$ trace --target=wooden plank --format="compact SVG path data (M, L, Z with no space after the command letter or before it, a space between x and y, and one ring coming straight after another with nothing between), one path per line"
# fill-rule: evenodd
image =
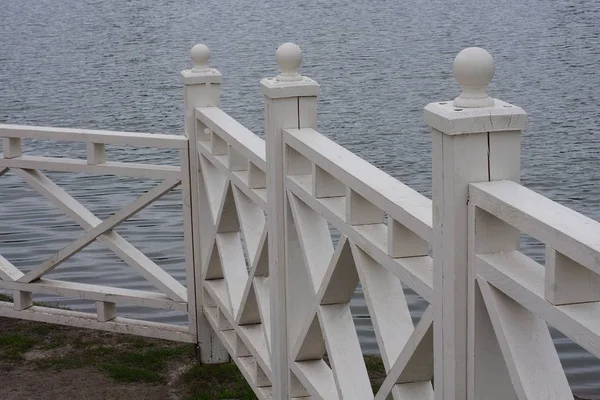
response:
M289 197L290 206L302 251L302 255L310 275L315 293L320 286L330 261L334 253L330 230L326 220L307 205L294 196Z
M0 281L0 288L12 290L30 291L34 293L40 293L68 297L74 297L86 300L105 301L139 306L144 307L187 312L188 308L187 303L174 301L164 294L160 293L87 284L44 279L43 278L31 283L23 283L8 281Z
M187 297L186 288L182 285L116 232L112 231L98 236L97 240L108 248L129 265L135 269L150 282L174 300L185 302ZM87 231L103 222L56 184L39 171L33 170L18 170L14 172L29 184L33 188L45 197L53 204L68 215L78 224Z
M545 277L546 282L545 289L545 296L546 300L555 305L573 304L578 303L600 301L600 276L594 272L553 249L552 247L546 246L545 268L546 266Z
M600 302L555 306L546 301L544 297L544 267L518 251L476 255L476 262L477 274L498 289L532 312L544 319L549 324L567 336L596 357L600 357Z
M519 400L551 400L574 399L546 324L543 320L501 292L491 286L483 278L478 278L478 282L503 354L511 379Z
M561 253L595 272L600 274L600 223L511 181L498 181L472 184L470 188L470 200L477 206L496 216L525 233L545 243Z
M432 216L430 200L364 160L312 129L284 129L284 142L295 149L334 177L383 210L424 239L430 241L432 229Z
M300 361L291 363L291 369L301 382L307 389L315 400L335 400L340 398L336 389L335 381L332 370L322 359L318 360Z
M180 184L180 180L168 180L151 189L133 202L127 205L106 220L90 229L86 233L76 240L56 253L37 267L35 267L26 274L18 279L19 282L26 283L32 282L54 269L73 255L87 246L99 236L114 228L125 220L134 215Z
M373 394L357 335L348 303L332 305L319 306L318 316L323 332L327 348L327 352L334 376L339 396L345 400L373 398Z
M408 341L414 330L412 319L400 280L388 270L379 264L357 246L352 246L352 251L357 264L361 284L378 345L386 370L389 370Z
M4 124L0 124L0 137L23 138L90 143L97 143L121 145L128 145L140 147L167 148L187 148L187 138L182 136L163 134L141 133L113 131L48 127L44 127Z
M320 305L349 303L354 293L359 282L359 276L352 252L350 244L346 236L341 236L323 279L317 296L320 300Z
M93 165L88 165L86 160L23 155L10 159L4 159L0 158L0 168L4 167L28 169L35 169L66 172L75 172L108 175L136 177L158 179L166 179L179 178L182 169L178 166L145 164L125 162L109 162Z
M371 225L361 225L351 226L344 221L344 207L340 213L329 207L329 199L315 199L310 192L310 186L306 186L302 181L300 176L287 177L288 190L322 216L343 234L367 253L380 264L392 271L399 279L427 301L431 303L433 295L433 283L432 260L430 256L418 257L392 258L386 252L385 242L386 234L386 226L382 224L383 243L373 243L370 237L365 234L365 228Z
M313 194L316 198L335 197L341 197L346 195L346 186L341 182L335 178L325 170L321 168L317 165L313 163Z
M461 399L467 397L467 383L469 378L467 373L468 299L469 280L468 267L468 183L489 180L488 136L487 132L453 136L434 130L432 135L433 149L432 163L433 169L433 184L432 188L433 208L433 231L434 297L433 301L435 318L434 335L436 362L436 399Z
M7 137L3 137L3 158L9 159L17 157L22 155L22 143L20 138Z
M112 302L100 301L96 302L97 306L97 320L100 322L106 322L115 319L117 315L116 312L116 303Z
M379 223L383 223L384 215L381 209L380 209L372 203L356 192L348 187L346 187L346 222L351 225L355 225Z
M262 237L266 228L266 219L263 210L258 206L238 188L234 186L233 193L234 197L242 234L245 242L251 264L253 263L257 255Z
M9 168L7 167L0 167L0 177L1 177L6 174L9 170Z
M0 254L0 280L11 281L15 281L21 278L24 274L9 261Z
M248 273L241 242L241 238L239 232L234 232L230 233L218 233L216 240L219 250L219 254L228 290L229 297L232 308L232 315L237 316L240 307L248 277Z
M87 164L94 165L103 163L107 161L106 154L105 145L101 143L86 143L87 160Z
M262 170L266 171L266 158L265 141L220 109L216 107L200 107L195 110L196 118L203 122L209 129L215 132L239 153L253 163Z
M191 335L186 326L173 325L118 317L113 320L105 322L99 322L96 318L96 314L85 313L68 310L34 306L22 311L17 311L12 308L14 304L5 302L0 302L0 317L5 317L64 325L120 333L170 340L180 342L195 343L196 339L195 335Z
M429 383L429 391L433 396L433 390L430 382L433 377L433 334L432 330L433 320L433 308L429 305L421 319L410 336L409 336L393 364L389 370L387 375L376 395L374 400L386 400L396 384L400 383L425 382Z
M24 291L16 290L13 295L14 310L21 311L30 308L33 304L33 300L32 293L28 291Z
M199 142L198 150L201 158L203 157L222 174L249 197L252 201L264 210L267 210L266 193L266 189L257 187L253 188L250 187L250 171L230 171L227 166L227 164L210 153L209 147L203 142ZM254 185L258 187L263 185Z

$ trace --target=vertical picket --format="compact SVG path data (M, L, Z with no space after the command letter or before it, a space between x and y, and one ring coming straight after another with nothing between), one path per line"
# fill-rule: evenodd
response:
M202 44L196 44L191 50L191 57L195 65L192 69L182 70L181 75L184 86L185 120L185 134L189 141L187 154L182 154L182 170L188 169L189 176L184 176L182 184L184 203L184 220L186 255L186 272L188 292L188 311L190 327L197 335L199 356L201 363L217 363L226 362L230 359L227 351L211 328L202 311L202 287L201 259L202 255L201 236L203 229L212 230L212 222L202 202L201 186L199 182L201 178L199 169L195 109L198 107L219 106L220 100L220 86L222 75L215 69L208 67L211 52L209 48Z
M454 101L431 103L425 107L425 120L433 129L433 215L434 301L435 400L456 400L473 399L475 325L469 325L475 310L475 289L473 272L468 268L468 183L473 182L507 179L518 180L520 169L520 131L526 126L527 116L520 108L487 96L486 89L494 76L495 68L493 59L488 52L480 48L467 48L459 53L454 62L454 76L464 91ZM492 228L498 239L490 240L486 245L498 247L497 251L515 249L518 244L518 232L503 223Z
M314 81L297 73L302 60L301 48L292 43L285 43L277 49L276 56L281 72L277 77L261 79L261 91L265 97L265 124L267 171L267 193L268 207L267 218L268 232L269 276L271 287L271 315L273 319L271 324L272 350L271 359L273 375L273 399L288 399L290 395L290 388L287 327L289 322L287 316L287 298L286 243L285 239L287 210L288 204L285 190L284 149L282 128L316 128L316 101L320 86Z

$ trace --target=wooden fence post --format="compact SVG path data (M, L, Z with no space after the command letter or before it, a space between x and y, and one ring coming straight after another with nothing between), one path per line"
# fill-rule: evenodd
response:
M277 77L261 79L261 91L265 97L265 125L267 172L267 192L268 210L267 214L268 234L269 275L271 289L271 359L273 375L273 399L290 399L289 369L287 328L289 321L287 317L287 298L286 244L285 235L287 223L287 196L285 191L284 148L282 129L289 128L316 128L316 108L319 85L314 81L297 73L302 60L301 48L292 43L285 43L277 49L276 56L281 72Z
M184 221L187 266L188 313L190 320L190 325L194 324L197 335L199 358L201 363L221 363L229 361L229 355L203 314L202 302L203 286L201 268L202 251L206 251L206 246L202 246L202 229L208 229L213 230L205 198L201 192L203 185L199 185L201 177L199 168L198 153L197 147L198 143L197 129L204 129L196 123L195 110L198 107L220 106L220 85L222 76L218 70L208 67L211 52L209 48L202 44L196 44L191 50L190 54L195 65L192 69L182 70L181 75L184 86L185 120L185 135L189 140L187 157L182 157L188 162L182 163L182 169L186 167L189 172L189 185L182 184L185 210Z
M467 48L460 52L454 60L453 70L456 81L462 86L463 91L454 101L431 103L425 107L425 120L433 129L433 230L434 296L434 347L435 361L434 380L436 400L495 399L508 398L493 380L500 381L502 376L494 375L503 364L502 357L495 347L485 349L485 345L495 338L493 331L484 321L475 320L475 316L488 317L484 305L477 301L474 273L468 262L469 254L473 252L472 246L484 246L486 251L515 250L519 244L519 232L503 223L480 217L485 226L470 227L485 230L489 239L475 243L473 235L468 239L468 214L476 211L468 207L468 183L506 179L518 181L520 173L520 131L526 126L527 116L521 108L487 96L486 89L494 75L495 67L492 55L480 48ZM485 393L479 390L485 382L488 386Z

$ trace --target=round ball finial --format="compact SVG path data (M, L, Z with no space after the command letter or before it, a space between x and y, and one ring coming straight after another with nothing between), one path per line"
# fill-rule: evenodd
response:
M284 43L276 50L276 59L281 72L277 77L277 81L298 81L302 80L302 76L297 72L302 62L302 51L299 46L293 43Z
M209 70L208 65L210 58L211 54L211 50L206 45L202 44L197 44L192 47L190 52L191 58L195 65L192 69L193 72L204 72Z
M494 100L486 94L486 87L491 83L495 73L495 65L494 60L490 53L484 49L477 47L470 47L462 50L455 58L453 65L453 71L455 79L462 87L462 94L454 100L454 106L468 108L488 107L494 105Z

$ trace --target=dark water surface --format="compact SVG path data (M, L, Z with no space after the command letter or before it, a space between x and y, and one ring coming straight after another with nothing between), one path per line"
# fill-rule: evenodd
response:
M222 108L261 136L263 129L263 104L258 80L276 73L274 51L283 41L294 41L304 49L305 60L301 72L317 80L323 86L319 103L319 131L426 195L430 196L431 154L430 134L422 119L422 109L428 102L452 99L459 93L451 74L452 57L465 46L486 47L496 59L497 74L490 90L493 96L523 107L530 114L530 128L523 135L523 184L592 218L600 219L600 141L595 131L600 124L600 45L600 1L499 0L491 3L477 0L369 1L244 2L237 0L172 1L112 0L4 0L0 7L0 122L7 123L183 134L182 89L177 72L192 65L187 54L193 43L204 42L214 50L211 64L224 74ZM81 234L77 226L10 173L0 179L0 253L26 271ZM182 231L177 193L172 194L116 229L179 280L184 280ZM52 173L53 179L103 219L150 187L151 182L125 178ZM151 286L99 245L93 245L60 267L51 276L59 279L151 290ZM600 395L600 362L578 347L556 334L556 344L574 390L581 395ZM169 163L176 159L174 151L109 149L111 159ZM358 292L353 302L357 325L366 352L377 351L364 301ZM27 141L25 150L36 154L82 156L86 150L80 145ZM124 307L119 310L126 315L170 322L183 322L183 315ZM93 302L39 296L40 300L57 301L76 309L92 312ZM525 252L543 263L543 245L524 237ZM410 297L416 316L425 305Z

